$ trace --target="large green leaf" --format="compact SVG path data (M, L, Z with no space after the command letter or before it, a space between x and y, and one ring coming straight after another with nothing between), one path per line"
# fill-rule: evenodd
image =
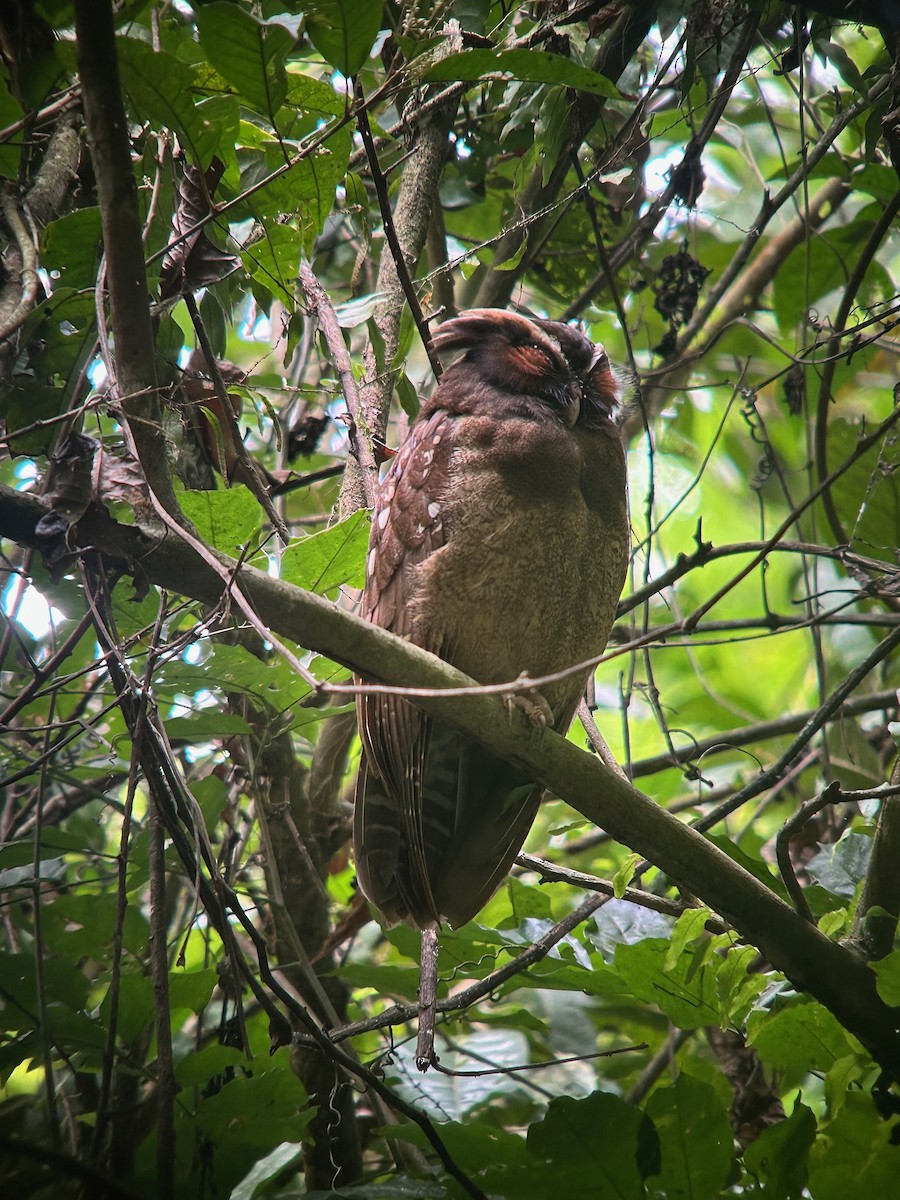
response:
M369 532L368 511L359 510L347 519L322 532L291 543L282 556L282 578L307 590L323 594L333 593L341 585L360 588L365 580L365 561Z
M651 1192L667 1200L711 1200L718 1196L728 1177L732 1161L732 1133L727 1114L713 1087L682 1072L672 1086L656 1089L647 1102L645 1111L653 1121L660 1142L661 1166L659 1173L648 1181Z
M262 514L258 502L246 486L238 485L223 491L185 491L180 494L179 501L185 514L194 525L201 538L216 549L236 557L245 549L261 526Z
M306 33L312 43L326 61L347 77L354 76L366 62L381 27L382 6L379 0L311 0L304 6Z
M595 1092L581 1101L562 1096L551 1102L545 1117L528 1130L528 1148L538 1164L553 1164L555 1175L554 1188L569 1196L596 1194L621 1200L638 1200L645 1195L643 1177L652 1172L647 1169L655 1156L653 1132L643 1127L645 1119L642 1113L615 1096L604 1092Z
M874 1197L888 1197L895 1191L900 1173L900 1146L895 1143L896 1121L885 1120L866 1093L856 1092L848 1095L837 1116L822 1128L823 1137L816 1142L810 1153L809 1190L813 1200L870 1200Z
M807 1181L809 1154L816 1138L816 1120L812 1110L798 1100L791 1114L786 1119L768 1127L745 1151L743 1157L745 1167L760 1183L768 1200L800 1200Z
M250 107L274 120L275 114L284 102L287 92L287 81L284 60L294 41L289 31L279 24L259 22L243 7L220 0L198 8L195 15L201 43L215 69L244 97Z
M748 1020L747 1037L767 1065L791 1072L795 1077L811 1071L826 1071L839 1059L850 1053L853 1047L836 1017L822 1006L814 1002L792 1004L774 1013L753 1012Z
M692 1029L718 1023L720 1019L715 967L708 962L697 965L692 954L683 954L673 963L667 963L669 942L659 939L648 939L634 944L620 944L615 951L615 968L636 997L658 1006L679 1028Z
M116 43L124 89L131 100L132 115L136 120L152 122L157 127L176 131L194 163L206 168L218 136L204 120L194 102L195 74L188 65L164 51L156 51L146 41L122 36Z

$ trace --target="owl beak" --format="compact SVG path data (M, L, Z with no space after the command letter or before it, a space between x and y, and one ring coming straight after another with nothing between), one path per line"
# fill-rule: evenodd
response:
M587 374L590 375L598 365L606 360L607 356L603 345L595 345L590 364Z
M584 393L584 388L581 380L575 378L568 389L567 401L562 411L562 418L567 427L572 428L579 421Z

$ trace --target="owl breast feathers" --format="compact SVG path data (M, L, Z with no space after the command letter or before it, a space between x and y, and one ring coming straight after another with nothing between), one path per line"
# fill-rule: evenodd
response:
M603 653L626 572L629 550L624 449L617 421L618 389L605 352L571 326L494 310L473 310L443 324L433 339L439 353L460 352L416 418L382 483L373 516L363 608L365 618L431 651L485 685L547 675ZM528 776L400 698L369 694L357 700L362 753L355 803L354 846L359 882L365 894L390 922L406 918L423 929L446 920L456 926L474 917L506 875L532 823L543 792ZM558 731L566 731L587 681L586 671L541 689Z

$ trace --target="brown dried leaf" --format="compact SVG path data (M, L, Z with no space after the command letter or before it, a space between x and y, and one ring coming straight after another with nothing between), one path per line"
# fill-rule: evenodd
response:
M182 237L212 213L211 199L225 166L218 159L214 159L205 175L196 167L187 165L178 187L179 199L174 212L172 225L173 239L184 238L166 253L162 263L160 294L163 300L195 291L220 281L240 267L240 258L218 248L202 228Z

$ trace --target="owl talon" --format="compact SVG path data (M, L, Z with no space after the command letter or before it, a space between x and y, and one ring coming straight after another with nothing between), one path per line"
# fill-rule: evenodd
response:
M539 727L553 727L555 722L552 711L548 703L541 693L536 690L532 690L527 693L503 693L502 698L509 709L516 708L522 711L532 725Z

